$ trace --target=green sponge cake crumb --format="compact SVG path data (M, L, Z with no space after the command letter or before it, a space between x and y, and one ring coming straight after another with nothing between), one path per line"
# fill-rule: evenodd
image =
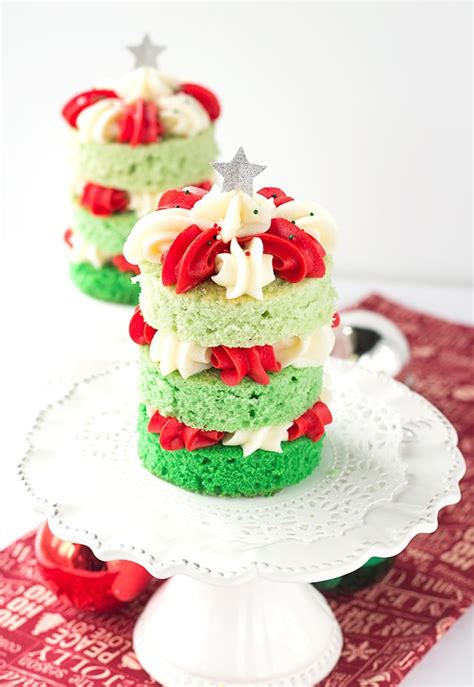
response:
M192 137L165 139L157 143L151 143L134 147L120 143L96 143L92 142L80 143L74 133L74 162L77 176L100 185L131 191L160 191L202 181L211 177L213 173L210 163L215 160L218 152L214 137L214 127L213 126Z
M109 216L97 216L79 206L76 202L73 203L74 223L74 230L81 234L86 241L95 245L104 253L114 255L118 255L123 253L123 246L125 241L132 229L138 218L134 212L121 212L113 214Z
M292 442L282 442L283 453L258 450L245 458L240 447L223 446L219 444L189 452L184 449L175 451L168 451L162 448L159 442L159 435L147 431L148 419L145 408L142 404L139 411L138 431L139 435L138 447L139 455L144 465L152 474L187 490L211 495L234 496L247 496L270 495L289 485L297 483L307 477L320 462L322 446L324 437L316 443L304 436Z
M124 304L134 305L138 302L139 286L131 282L132 274L121 272L111 265L105 265L101 268L96 268L90 264L84 262L82 263L71 263L70 268L71 279L81 291L94 298L107 301Z
M175 333L180 340L196 343L202 346L224 345L234 347L270 344L288 337L308 335L318 327L330 323L335 309L336 293L331 284L331 259L326 257L327 272L323 278L308 278L296 284L277 279L264 289L264 300L260 301L246 295L232 300L227 299L225 290L208 279L183 295L176 294L175 287L164 287L161 281L161 266L147 262L141 263L141 283L140 306L146 322L158 330Z
M260 385L246 377L237 386L228 386L223 383L217 370L211 369L183 380L177 371L164 377L160 374L158 365L149 360L148 346L141 349L139 380L140 399L145 404L159 410L161 414L174 417L189 426L202 429L231 432L240 429L254 429L271 425L277 425L293 421L313 405L320 396L322 384L323 367L298 369L290 366L275 374L270 374L270 384Z

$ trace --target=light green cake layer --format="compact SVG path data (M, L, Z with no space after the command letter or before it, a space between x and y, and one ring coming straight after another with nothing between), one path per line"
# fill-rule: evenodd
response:
M70 274L72 280L80 290L89 296L101 300L124 304L135 305L138 301L138 297L139 289L138 284L132 284L131 280L132 274L121 272L112 265L105 265L101 268L97 269L88 263L72 263L70 266Z
M240 447L226 447L221 444L189 452L184 449L175 451L168 451L162 448L159 442L159 435L147 431L148 419L144 406L140 406L138 429L139 436L138 445L139 455L145 467L153 474L184 489L209 495L242 496L270 495L289 485L297 483L311 474L320 461L324 437L315 443L303 436L292 442L282 442L282 453L259 450L245 458Z
M134 146L117 143L100 144L92 142L80 143L74 133L73 162L77 177L105 186L131 191L160 191L202 181L211 177L213 173L210 163L216 159L218 151L214 136L214 127L212 126L202 132L189 138L170 138L157 143Z
M309 334L317 327L330 323L336 304L336 293L331 284L331 259L326 257L327 273L322 279L310 278L294 284L278 279L264 288L264 300L260 301L246 295L232 300L226 298L225 289L208 280L185 294L176 294L174 287L164 287L161 281L161 266L147 262L141 263L141 281L140 305L145 321L158 330L175 333L180 340L193 342L203 346L225 345L233 347L269 344L290 336L301 336Z
M161 414L175 417L189 426L202 429L232 432L238 429L251 429L293 421L315 403L320 396L322 383L322 367L299 369L291 367L284 368L280 373L270 374L270 384L260 385L248 378L244 378L241 383L233 387L226 385L221 381L219 371L211 369L183 380L177 371L165 376L161 376L157 364L150 361L148 347L142 346L140 353L140 363L139 382L140 400L145 404L159 410Z
M137 220L137 215L133 212L121 212L103 217L97 216L80 206L77 202L73 202L74 230L78 232L89 242L95 245L106 254L121 255L123 251L123 245L130 232Z

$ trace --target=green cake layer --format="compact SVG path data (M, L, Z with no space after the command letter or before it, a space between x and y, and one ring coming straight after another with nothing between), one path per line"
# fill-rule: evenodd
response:
M129 191L161 191L211 178L213 171L210 165L216 158L218 151L214 136L214 127L212 126L202 132L189 138L173 138L165 139L158 143L145 144L134 147L125 144L115 143L104 144L91 142L80 143L74 131L73 161L77 177L86 179L97 184Z
M139 435L138 446L139 455L145 467L154 475L185 489L192 491L211 495L236 496L247 496L270 495L289 485L297 483L307 477L320 462L323 439L315 443L303 436L292 442L282 442L283 453L258 450L245 458L240 447L224 446L220 444L190 452L186 450L168 451L162 448L159 442L159 435L147 431L148 419L145 408L142 404L139 411L138 431Z
M134 212L123 212L115 213L109 216L97 216L80 206L77 202L73 202L74 225L74 230L81 234L87 242L92 243L105 253L115 255L122 254L124 243L138 218Z
M139 382L140 400L145 404L159 410L161 414L175 417L189 426L202 429L232 432L238 429L251 429L293 421L315 403L321 394L323 367L299 369L291 367L284 368L280 373L270 374L270 384L260 385L246 377L237 386L228 386L221 381L219 371L211 369L183 380L177 371L165 376L161 375L157 363L150 362L148 347L142 346L140 353L140 363Z
M138 284L132 284L131 279L133 275L119 271L112 265L105 265L101 268L96 268L88 263L83 262L81 263L71 263L70 268L71 279L82 292L94 298L107 301L124 304L135 305L138 301L139 289Z
M147 262L140 263L141 277L140 306L146 322L160 331L175 333L180 340L193 342L203 346L224 345L234 347L270 344L288 337L308 335L318 327L331 322L336 303L336 293L331 284L331 259L326 257L327 272L323 278L310 278L295 284L277 279L264 289L264 300L260 301L246 295L232 300L226 298L226 290L209 280L200 284L185 294L177 295L174 287L164 287L161 281L161 266Z

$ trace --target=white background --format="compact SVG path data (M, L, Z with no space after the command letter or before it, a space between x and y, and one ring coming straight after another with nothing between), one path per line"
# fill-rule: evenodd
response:
M224 106L218 133L224 157L229 155L243 142L251 160L270 167L260 179L265 184L283 186L289 193L316 199L331 210L340 225L342 238L336 264L341 275L395 278L438 283L467 284L471 275L471 6L469 2L331 3L140 3L136 2L50 3L14 3L4 4L4 102L5 228L13 234L33 235L38 231L38 216L48 217L50 234L62 228L67 215L65 165L66 125L58 118L61 105L76 92L117 79L134 64L124 46L138 43L145 30L168 48L161 58L162 67L183 79L194 80L214 88Z
M471 278L471 9L469 3L130 3L3 3L3 228L8 237L4 250L2 319L7 330L1 401L14 410L4 423L0 460L0 548L36 522L13 474L23 434L30 424L37 405L51 390L51 382L86 374L123 355L134 355L125 333L130 310L87 300L69 284L60 238L69 217L67 193L66 128L58 113L70 95L121 76L134 62L122 46L138 43L144 30L169 47L161 59L163 68L182 78L206 84L218 93L224 107L218 133L224 160L243 142L252 161L269 165L260 183L283 186L289 193L319 200L331 210L341 227L341 243L336 257L338 287L346 305L374 288L409 305L452 319L469 322L472 307L468 285ZM408 687L467 687L472 684L472 614L461 620L404 682Z

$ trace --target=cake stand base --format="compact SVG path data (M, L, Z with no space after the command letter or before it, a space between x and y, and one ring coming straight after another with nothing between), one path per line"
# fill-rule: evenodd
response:
M324 678L336 664L342 650L342 636L338 623L323 596L307 583L281 583L258 578L242 584L218 586L197 581L190 577L177 575L166 582L152 597L138 621L134 631L134 649L140 663L151 676L167 687L295 687L310 687Z

